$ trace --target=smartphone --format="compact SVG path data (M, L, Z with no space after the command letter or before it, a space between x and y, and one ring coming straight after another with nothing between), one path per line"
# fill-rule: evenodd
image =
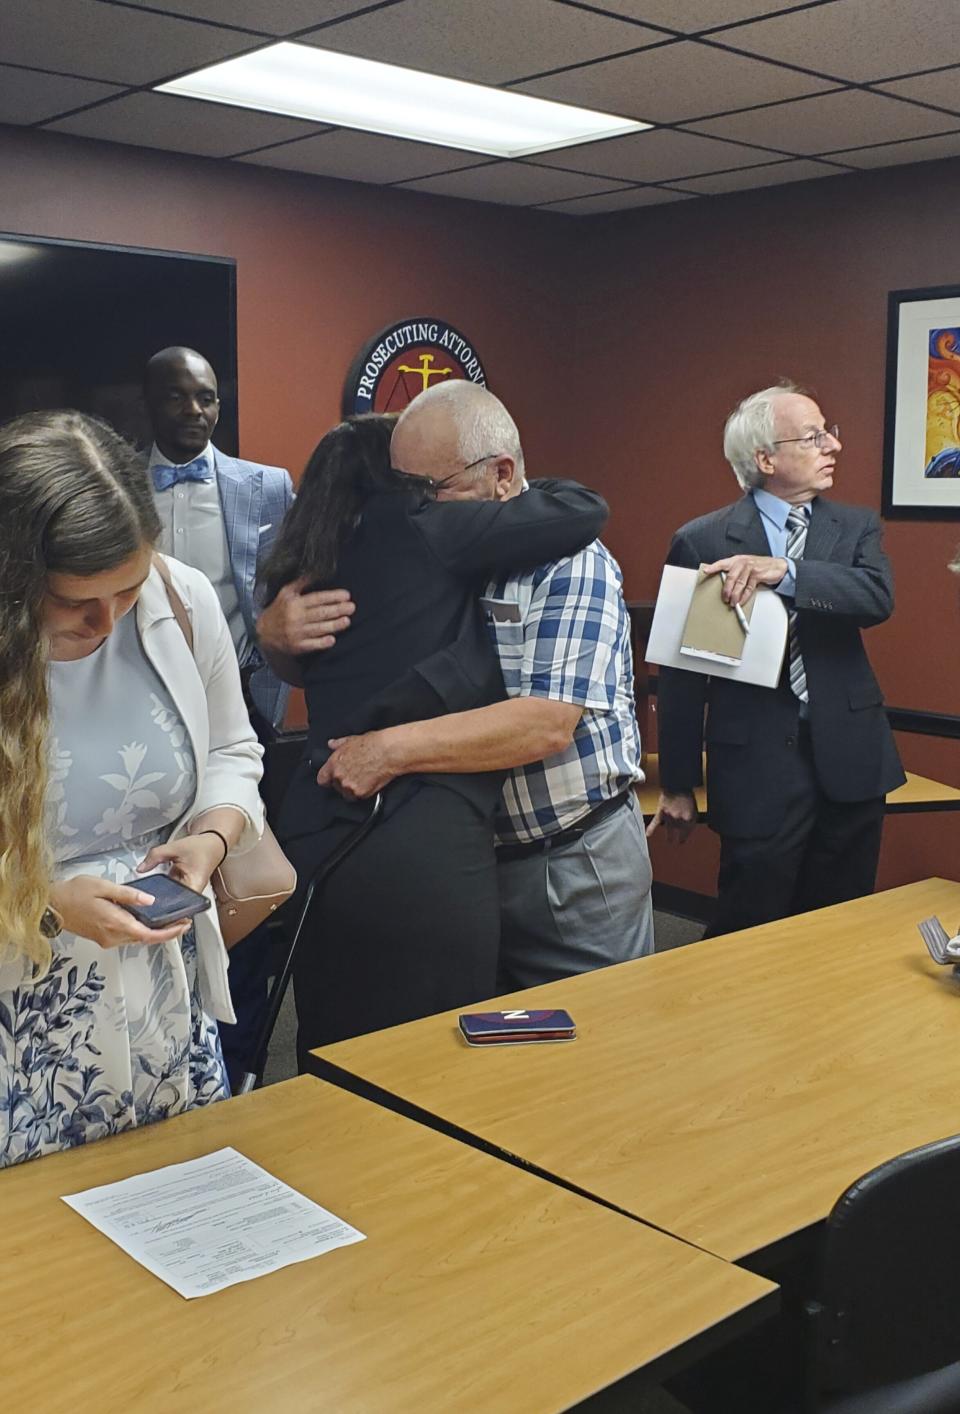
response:
M123 905L138 921L151 928L161 929L210 909L210 900L204 895L182 884L166 874L155 874L129 881L129 886L151 894L154 902L144 905Z
M576 1038L575 1023L566 1010L533 1010L515 1009L509 1011L486 1013L467 1013L459 1016L459 1026L464 1039L470 1045L486 1045L568 1041Z

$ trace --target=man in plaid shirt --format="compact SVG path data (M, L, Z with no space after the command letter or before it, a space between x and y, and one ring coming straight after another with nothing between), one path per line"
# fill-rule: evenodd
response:
M577 555L489 584L481 603L499 656L508 697L505 702L343 740L319 777L350 795L368 796L399 774L508 770L496 827L501 913L501 981L504 989L530 986L653 952L651 868L634 785L642 781L639 732L635 715L629 625L619 568L604 546L597 540ZM460 381L437 385L416 399L399 419L392 445L394 465L408 473L433 477L444 499L505 499L521 493L525 484L519 434L505 407L485 389Z

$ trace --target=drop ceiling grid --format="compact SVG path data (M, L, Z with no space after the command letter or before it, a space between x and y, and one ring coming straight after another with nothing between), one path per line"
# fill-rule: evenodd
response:
M846 82L875 83L943 65L945 47L957 51L960 29L956 0L911 0L907 3L879 3L875 0L834 0L830 5L769 17L722 35L714 35L708 43L730 42L737 50L830 75L839 69Z
M34 0L5 14L0 46L0 121L93 137L420 190L449 188L459 196L562 210L601 210L606 202L642 205L876 166L953 154L960 131L960 31L956 0L896 0L879 11L874 0L606 0L375 0L72 0ZM283 117L151 93L154 83L285 38L454 73L454 54L462 72L513 88L652 120L653 131L510 162Z
M748 23L778 13L832 3L836 0L557 0L557 3L596 10L682 34L707 34Z
M236 159L254 165L353 180L357 171L363 171L369 181L378 184L390 184L470 168L498 164L481 155L459 152L453 149L364 132L340 128L300 141L285 142L269 148L250 151Z
M243 30L277 39L336 22L359 11L383 7L383 0L321 0L102 0L119 8L149 9L180 18L191 18L215 25ZM401 3L401 0L386 0L386 3Z
M302 35L301 41L368 58L488 84L507 85L528 75L567 65L572 57L579 63L603 60L613 53L670 42L671 36L588 10L560 5L551 0L444 0L403 0L402 4L350 18L315 35Z

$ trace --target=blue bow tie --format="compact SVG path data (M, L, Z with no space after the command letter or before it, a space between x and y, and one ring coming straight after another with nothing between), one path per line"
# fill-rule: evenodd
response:
M201 456L184 465L178 466L155 464L152 468L154 486L157 491L163 491L183 482L203 482L210 479L210 471L205 457Z

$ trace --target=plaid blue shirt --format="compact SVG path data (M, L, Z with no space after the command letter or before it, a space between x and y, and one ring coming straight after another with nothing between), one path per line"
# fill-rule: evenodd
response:
M629 616L623 598L621 573L615 560L598 540L576 555L489 584L483 601L488 627L497 649L508 697L539 697L574 704L584 709L569 748L540 762L514 769L507 778L495 823L498 843L530 842L570 827L599 804L644 779L640 766L640 737L635 712Z

